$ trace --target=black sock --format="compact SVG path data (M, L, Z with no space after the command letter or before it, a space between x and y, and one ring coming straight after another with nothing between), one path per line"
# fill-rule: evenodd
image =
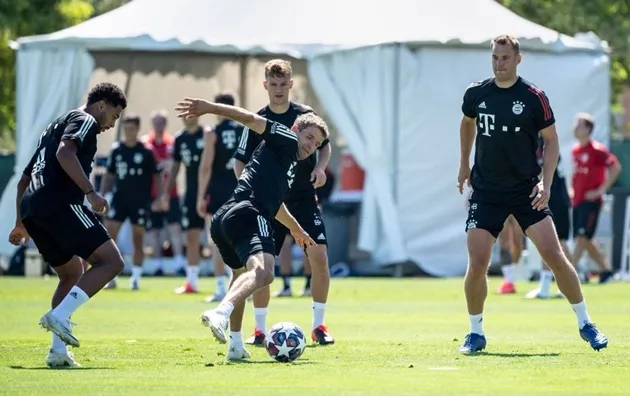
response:
M291 277L289 276L282 276L284 284L284 289L286 290L291 289L290 280Z
M304 288L306 289L310 289L311 287L311 275L309 274L310 275L305 275L306 282Z

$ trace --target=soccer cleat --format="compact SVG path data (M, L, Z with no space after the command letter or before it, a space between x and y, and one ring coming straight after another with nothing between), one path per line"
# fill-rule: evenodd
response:
M228 327L228 317L222 315L214 310L208 310L203 312L200 318L204 326L209 327L213 334L216 340L220 343L226 343L227 341L226 331Z
M41 327L47 330L47 331L51 331L58 336L59 336L62 341L67 344L76 347L80 347L80 342L72 333L71 327L75 324L67 320L63 320L59 319L52 314L52 311L50 311L41 318L39 323Z
M497 291L498 294L515 294L516 290L514 284L510 282L506 281L504 281Z
M274 296L275 297L292 297L292 290L289 288L283 288L283 289L277 292Z
M114 278L105 285L104 289L108 290L112 290L117 288L117 283L115 278Z
M253 335L246 340L245 342L246 344L261 347L265 346L265 343L266 337L264 332L258 329L256 329Z
M130 289L134 291L140 290L139 289L139 281L136 279L132 279L130 283Z
M185 284L175 289L175 293L178 294L193 294L198 293L198 290L197 289L192 287L187 281Z
M609 271L605 271L599 274L599 284L606 284L613 280L614 275L613 272Z
M300 296L301 297L310 297L312 296L311 289L309 288L304 288Z
M334 338L330 335L326 326L325 325L321 325L312 330L311 337L314 342L320 345L331 345L335 343Z
M246 359L250 359L251 357L250 353L247 351L243 345L240 345L236 346L229 346L228 348L227 359L233 361L237 361Z
M487 342L485 336L474 333L469 333L465 338L463 345L458 349L459 353L467 355L473 354L477 352L483 351L486 347Z
M204 302L209 303L220 302L225 296L225 294L221 294L217 292L217 293L214 294L205 298L204 301Z
M607 347L608 343L608 338L604 334L599 331L594 323L586 323L579 332L582 339L590 344L591 347L596 351Z
M527 293L525 296L526 299L545 299L558 298L556 299L564 298L564 295L560 292L559 291L552 295L547 295L541 294L540 289L541 288L536 288Z
M69 351L63 352L56 352L51 349L48 354L46 361L46 365L50 368L59 368L80 367L80 364L75 361L73 353Z

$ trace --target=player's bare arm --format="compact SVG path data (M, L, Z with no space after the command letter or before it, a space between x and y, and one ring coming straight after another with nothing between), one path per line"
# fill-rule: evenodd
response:
M318 155L317 163L311 175L311 182L313 182L313 186L316 188L322 187L326 182L327 177L326 176L325 170L328 165L331 155L332 151L331 144L327 144L319 150Z
M245 168L246 164L241 161L237 159L235 159L234 166L234 171L237 179L239 179L241 175Z
M460 167L458 177L458 189L461 195L463 194L464 182L470 187L470 175L471 171L470 166L470 157L476 134L476 128L475 119L463 115L460 124Z
M278 221L288 229L294 238L296 243L303 249L305 249L310 246L315 246L315 243L309 235L303 229L296 220L287 209L284 202L280 207L275 217Z
M267 124L267 119L246 109L234 106L214 103L201 99L186 98L179 102L175 109L178 112L177 117L184 118L198 117L205 114L213 114L231 119L240 123L259 134L263 134Z
M163 210L167 211L169 206L170 200L170 195L169 193L175 183L178 174L180 169L181 163L173 160L170 165L170 172L169 172L161 194L161 205Z
M162 177L160 171L153 176L153 183L156 187L157 194L155 200L151 204L151 210L156 212L161 210L162 206L162 202L161 198L164 191L169 191L164 189L164 185Z
M21 205L21 201L24 194L30 183L31 179L29 175L22 174L17 186L16 201L16 216L15 225L9 236L9 242L17 247L23 240L25 244L28 243L29 237L28 233L22 223L21 218L21 213L20 209Z
M115 179L115 175L108 171L103 177L101 184L100 194L104 196L109 192L111 191L111 188Z
M553 178L555 172L558 164L559 152L559 141L555 125L555 123L541 130L540 133L544 142L542 180L537 186L535 186L529 198L533 198L532 205L534 209L543 210L548 204L550 196L550 191Z
M205 217L206 213L205 195L207 188L212 176L212 166L214 161L215 155L216 134L214 130L209 129L204 132L204 148L199 166L198 179L197 210L200 217Z

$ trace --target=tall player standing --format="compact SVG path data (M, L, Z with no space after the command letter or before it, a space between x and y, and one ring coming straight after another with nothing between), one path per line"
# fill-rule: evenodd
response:
M288 211L293 214L300 225L317 244L308 248L305 252L311 266L312 280L311 289L313 304L312 340L322 345L333 344L334 340L324 323L324 318L330 282L330 276L328 264L326 230L317 203L315 188L323 185L326 181L325 170L331 154L331 148L327 138L320 147L319 156L314 153L296 166L294 179L285 202ZM278 122L288 128L292 127L299 116L314 112L310 107L290 101L289 94L293 84L291 63L285 60L275 59L265 63L265 78L263 85L269 95L269 104L260 110L257 114L272 121ZM253 296L255 323L254 335L247 340L247 344L264 345L266 330L266 321L271 289L267 286L260 289ZM243 132L235 157L235 170L237 177L241 176L243 169L262 140L259 134L252 133L246 128ZM282 249L289 249L288 254L290 260L290 246L284 243L290 231L276 220L271 223L274 232L275 254L282 255ZM288 283L285 277L285 291Z
M143 269L145 224L151 204L151 184L155 182L161 192L161 179L159 170L152 151L137 139L140 127L140 117L127 114L123 119L124 139L120 142L115 142L108 158L107 171L101 185L101 195L106 196L114 185L109 213L106 222L106 226L113 240L116 241L122 224L128 219L132 227L133 263L130 289L138 290ZM116 288L116 277L108 284L108 288Z
M469 355L486 348L486 340L482 325L484 303L487 296L487 271L493 245L507 217L512 214L526 234L534 243L542 258L553 272L560 290L567 297L576 315L580 335L595 350L607 347L608 339L589 318L577 273L563 252L548 208L549 192L558 160L559 146L552 109L544 92L517 74L517 68L522 59L518 39L505 35L494 39L492 43L492 62L494 77L470 84L464 95L462 107L463 115L460 128L461 152L458 188L461 194L466 181L473 187L466 226L469 261L465 281L465 291L470 323L470 331L458 352ZM542 177L536 154L539 133L544 141ZM476 147L472 172L468 163L474 142Z
M40 326L54 333L53 343L46 361L50 367L76 366L73 356L67 349L66 344L77 347L81 344L72 331L70 317L81 305L89 300L123 269L123 260L117 247L93 211L104 214L109 209L107 201L95 191L89 179L95 154L97 150L97 135L113 126L127 104L125 96L118 86L108 83L101 83L92 88L88 95L86 105L78 109L69 111L52 122L41 134L37 148L18 183L16 202L16 222L8 240L15 245L32 238L44 260L53 267L60 280L52 299L52 309L40 319ZM91 266L84 274L82 259L86 260ZM91 210L84 205L86 197L91 206Z
M199 216L206 219L209 224L214 213L227 201L234 191L237 181L234 171L234 156L237 145L243 130L243 126L228 118L221 117L214 129L206 132L204 138L205 142L199 172L198 181L197 212ZM205 302L217 302L222 300L227 292L226 271L225 264L218 249L212 240L208 238L213 254L214 275L216 280L217 288L214 294L206 298ZM235 106L235 101L234 95L227 93L215 96L215 103Z

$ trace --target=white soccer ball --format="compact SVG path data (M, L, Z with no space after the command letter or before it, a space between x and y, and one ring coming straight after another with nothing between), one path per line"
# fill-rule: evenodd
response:
M303 331L296 324L288 322L281 322L271 327L266 337L266 349L269 355L274 359L279 362L285 363L294 361L302 355L306 346L306 340Z

